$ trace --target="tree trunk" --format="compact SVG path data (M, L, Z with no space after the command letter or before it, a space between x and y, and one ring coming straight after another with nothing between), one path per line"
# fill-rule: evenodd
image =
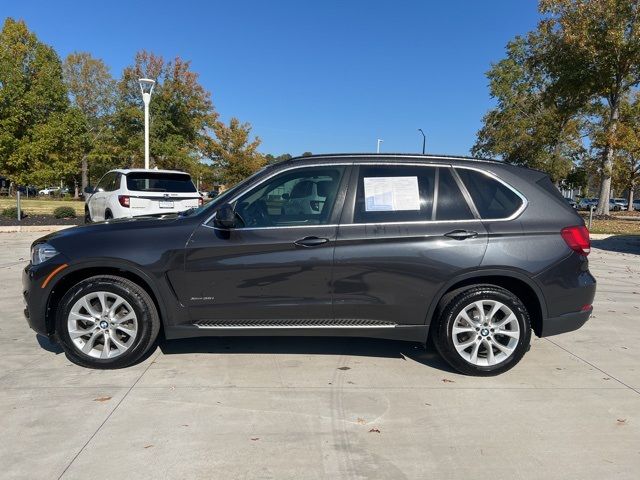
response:
M609 200L611 191L611 187L614 153L613 142L613 138L616 132L619 118L619 101L616 99L611 101L610 105L611 111L608 125L607 138L602 160L601 173L602 174L599 199L595 214L599 215L609 215Z
M87 156L86 154L82 157L81 166L81 187L83 193L88 185L88 163Z
M634 190L634 186L632 183L629 188L628 203L628 211L633 211Z

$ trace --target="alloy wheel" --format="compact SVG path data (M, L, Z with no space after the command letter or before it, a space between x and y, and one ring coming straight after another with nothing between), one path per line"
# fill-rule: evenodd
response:
M452 331L452 337L454 346L459 355L468 362L477 366L493 366L503 362L515 352L521 333L517 317L509 307L497 300L479 300L468 305L459 312L453 324Z
M67 320L68 334L74 346L81 352L92 357L102 359L108 359L116 357L127 351L133 344L138 333L138 321L136 313L131 306L123 297L111 292L98 291L86 294L75 302L69 313Z

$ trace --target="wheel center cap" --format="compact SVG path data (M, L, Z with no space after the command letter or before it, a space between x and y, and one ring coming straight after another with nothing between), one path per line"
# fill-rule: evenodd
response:
M490 332L489 331L487 328L483 328L480 332L483 337L484 335L484 337L488 336Z
M107 329L108 327L108 322L104 320L103 320L99 323L99 327L102 329Z

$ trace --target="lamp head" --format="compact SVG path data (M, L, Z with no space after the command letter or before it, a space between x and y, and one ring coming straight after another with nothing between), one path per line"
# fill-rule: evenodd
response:
M151 94L154 86L155 85L155 81L151 79L145 78L141 78L140 80L139 78L139 83L141 90L143 94Z

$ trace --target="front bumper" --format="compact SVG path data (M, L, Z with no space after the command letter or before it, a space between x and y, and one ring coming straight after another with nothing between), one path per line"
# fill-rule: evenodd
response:
M53 272L64 264L64 259L55 257L56 262L48 261L40 265L36 266L29 264L25 267L22 273L23 299L25 305L24 312L25 317L31 329L40 334L49 335L51 326L47 325L47 317L48 301L53 289L54 281L49 281L44 287L42 286L46 279Z

